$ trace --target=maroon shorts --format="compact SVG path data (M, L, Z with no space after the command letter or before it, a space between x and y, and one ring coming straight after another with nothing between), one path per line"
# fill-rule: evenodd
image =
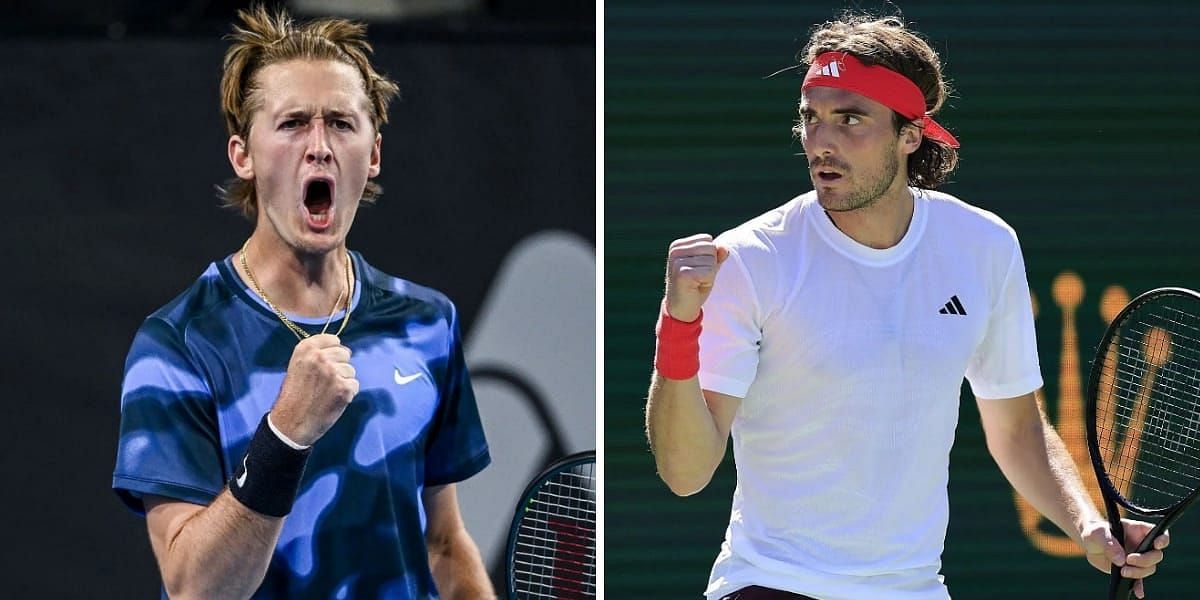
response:
M722 598L722 600L817 600L804 595L757 586L750 586L734 592Z

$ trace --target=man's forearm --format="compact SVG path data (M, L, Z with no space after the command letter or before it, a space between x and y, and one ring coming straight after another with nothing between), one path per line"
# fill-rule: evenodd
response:
M1086 524L1103 518L1089 496L1069 452L1057 433L1040 414L1040 422L1032 423L1011 439L994 446L992 454L1014 488L1042 514L1077 542L1081 542L1081 530Z
M1044 437L1048 451L1047 458L1051 470L1060 489L1058 496L1065 511L1064 518L1068 527L1072 527L1073 531L1064 530L1078 543L1082 529L1089 523L1099 520L1106 520L1098 509L1089 495L1076 465L1061 437L1051 425L1044 424ZM1064 528L1063 524L1059 524L1059 528Z
M497 598L478 549L465 529L460 531L442 543L432 543L429 548L430 566L440 597L450 600L462 599L468 600Z
M727 438L720 434L696 377L683 381L667 379L655 373L648 396L647 407L647 434L660 476L677 495L690 495L706 486L724 456Z
M282 528L283 518L264 516L245 507L225 489L209 506L197 511L172 531L161 566L164 585L172 598L248 598L261 585Z

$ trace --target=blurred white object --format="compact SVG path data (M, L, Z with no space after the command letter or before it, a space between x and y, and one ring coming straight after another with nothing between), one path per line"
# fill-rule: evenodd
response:
M492 456L492 465L478 475L458 485L458 495L465 523L489 566L503 560L508 530L518 498L528 481L552 461L567 454L596 448L596 274L594 246L576 235L559 231L541 231L519 242L506 257L466 339L466 360Z

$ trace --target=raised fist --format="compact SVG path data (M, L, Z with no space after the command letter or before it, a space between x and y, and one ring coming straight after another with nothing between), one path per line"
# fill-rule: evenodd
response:
M319 334L300 341L294 349L279 395L271 412L271 421L281 433L300 445L310 445L324 435L337 421L359 390L359 384L354 367L350 363L351 351L341 344L337 335Z
M670 244L666 274L666 309L673 318L687 322L693 321L699 316L701 308L711 292L718 270L728 255L728 249L716 246L711 235L705 234L697 234L692 236L676 240Z

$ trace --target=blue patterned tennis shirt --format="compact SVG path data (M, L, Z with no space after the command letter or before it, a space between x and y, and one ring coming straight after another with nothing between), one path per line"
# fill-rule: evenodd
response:
M456 308L443 294L379 272L352 251L356 280L349 323L339 339L350 349L361 390L333 427L314 444L293 510L286 519L265 579L254 598L437 598L425 545L426 515L422 500L423 488L462 481L488 466L490 458L464 359ZM150 493L206 506L221 492L236 469L261 418L274 405L297 339L255 293L246 287L228 259L212 264L186 292L147 318L135 336L126 364L121 403L121 425L113 488L130 509L144 515L143 495ZM318 333L326 320L289 317L311 333ZM329 330L336 331L344 314L337 314Z

